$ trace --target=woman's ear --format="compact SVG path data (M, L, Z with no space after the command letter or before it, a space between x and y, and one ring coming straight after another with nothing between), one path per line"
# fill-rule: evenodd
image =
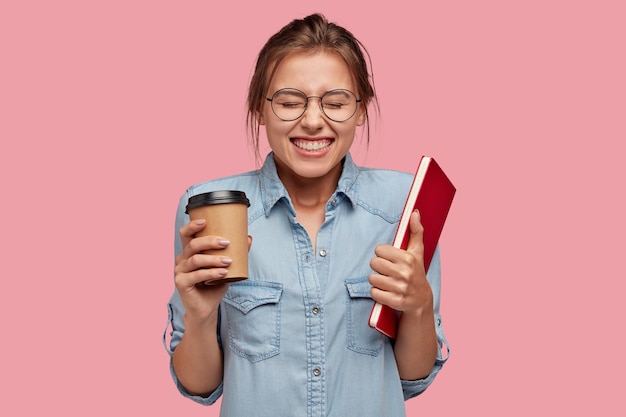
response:
M259 123L259 125L265 125L265 122L263 112L257 112L257 119Z
M357 126L361 126L365 123L366 119L366 112L364 107L363 106L359 106L358 111L357 109L358 115L357 122Z

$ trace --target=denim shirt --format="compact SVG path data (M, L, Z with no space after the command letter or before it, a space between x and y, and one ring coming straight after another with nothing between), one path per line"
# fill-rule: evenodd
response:
M357 167L348 153L337 188L326 204L324 222L319 230L315 249L303 226L298 223L292 202L278 175L271 152L260 170L206 182L190 187L181 198L176 218L176 231L189 220L184 211L189 196L222 189L243 190L251 202L248 212L249 234L254 238L249 254L249 280L230 284L220 307L218 336L224 359L224 377L221 385L206 398L190 395L179 382L171 365L171 374L181 394L203 405L211 405L222 395L220 416L310 416L358 416L362 417L405 416L404 401L421 393L430 385L447 358L440 353L429 376L421 380L407 381L400 379L393 351L393 341L367 326L372 303L368 278L372 271L369 265L376 244L392 242L413 175L395 171ZM169 303L170 355L176 347L184 332L184 308L175 290ZM447 348L439 312L440 276L439 253L434 255L427 277L433 291L436 330L441 348ZM182 251L180 239L176 234L175 253Z

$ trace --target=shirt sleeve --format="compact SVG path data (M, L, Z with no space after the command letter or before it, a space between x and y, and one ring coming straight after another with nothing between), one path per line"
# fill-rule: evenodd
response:
M410 381L406 380L401 380L403 391L405 401L418 395L425 391L432 383L436 376L450 356L450 348L444 333L440 311L441 274L439 248L437 247L434 253L427 275L433 294L433 303L436 331L439 347L436 361L428 376L422 379Z
M223 390L223 384L220 384L217 389L207 397L193 395L188 392L178 379L173 366L172 357L174 350L180 342L184 333L184 323L183 319L185 312L183 305L177 290L175 290L168 304L168 322L163 335L163 343L166 350L170 356L170 373L177 388L184 397L206 406L214 404L222 394ZM184 212L184 205L188 195L184 195L180 200L176 216L175 229L176 229L174 250L176 255L182 251L182 245L178 235L178 231L185 223L189 221L188 217ZM218 343L221 349L222 345L219 330L219 320L217 333ZM168 343L168 330L170 331Z
M172 358L174 350L181 340L184 332L183 321L184 309L177 292L175 292L168 305L168 325L164 333L163 339L165 348L170 356L170 373L175 384L179 392L186 398L206 406L214 404L222 394L223 390L223 382L208 397L204 397L190 394L180 382L178 379L173 366ZM169 346L167 342L167 328L171 328ZM218 343L221 349L222 345L219 333L219 323L218 325Z

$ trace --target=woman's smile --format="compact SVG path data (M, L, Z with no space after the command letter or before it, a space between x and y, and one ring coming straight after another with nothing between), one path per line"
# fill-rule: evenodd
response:
M330 138L319 138L315 139L303 138L291 138L291 143L295 145L295 147L301 150L308 152L321 152L328 149L330 147L334 140Z

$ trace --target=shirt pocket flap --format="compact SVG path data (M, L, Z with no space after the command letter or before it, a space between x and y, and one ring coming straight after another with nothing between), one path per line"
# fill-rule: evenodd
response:
M263 282L245 282L243 283L231 284L224 298L224 302L236 308L244 314L247 314L256 307L267 304L275 304L279 302L282 294L282 284Z
M350 298L371 298L370 292L372 287L369 282L367 277L361 277L359 278L351 279L344 281Z

